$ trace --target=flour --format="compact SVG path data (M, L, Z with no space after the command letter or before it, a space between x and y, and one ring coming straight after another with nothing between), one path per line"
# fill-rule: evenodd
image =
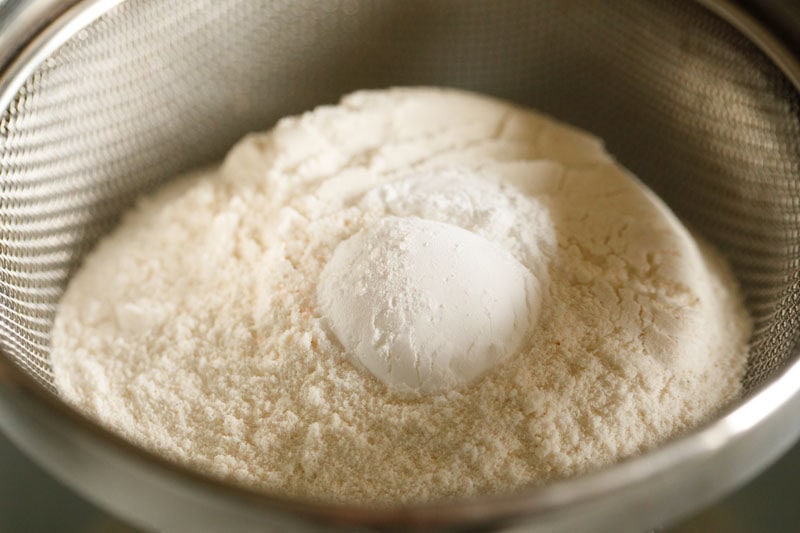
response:
M396 89L350 94L340 104L281 121L270 133L249 135L232 150L221 167L179 181L138 205L86 260L63 297L53 333L52 360L57 386L64 399L145 447L201 471L271 493L340 502L407 503L500 492L583 473L646 450L707 419L739 393L750 327L734 278L712 249L697 242L654 195L610 158L597 139L534 112L470 93L429 89ZM529 317L529 335L471 377L424 395L399 394L357 363L339 340L318 296L320 277L340 244L391 217L419 219L464 230L508 253L536 282L538 310Z
M371 372L378 379L397 391L417 393L441 392L469 383L518 350L534 326L539 312L541 288L529 270L504 248L458 226L412 217L387 216L338 245L320 277L317 291L320 314L330 322L335 336L343 345L345 355Z

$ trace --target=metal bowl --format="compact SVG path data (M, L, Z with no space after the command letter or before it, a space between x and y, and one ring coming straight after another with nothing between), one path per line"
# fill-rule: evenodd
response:
M43 0L4 3L0 14L0 426L21 449L84 496L141 527L181 531L246 531L270 528L518 528L553 531L634 531L665 524L714 500L756 474L790 446L800 433L800 363L796 346L800 329L800 68L796 59L749 16L724 0L499 1L247 1ZM655 189L684 220L726 253L743 288L755 325L743 398L711 422L655 450L589 475L505 496L422 506L376 508L319 504L256 493L197 474L141 450L65 405L54 392L48 358L51 325L63 289L82 257L136 197L182 171L216 160L246 131L268 128L278 117L337 100L340 95L358 88L416 84L455 86L496 95L543 110L604 137L612 154Z

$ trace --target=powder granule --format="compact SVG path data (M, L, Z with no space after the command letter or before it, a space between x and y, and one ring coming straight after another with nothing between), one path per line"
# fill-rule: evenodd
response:
M198 470L271 493L349 503L408 503L500 492L583 473L646 450L707 419L739 393L751 327L732 274L711 247L698 243L653 194L612 160L597 139L534 112L493 99L452 90L396 89L354 93L335 105L280 121L272 131L248 136L231 151L222 167L176 181L126 215L121 225L90 254L63 296L53 332L52 359L56 384L64 399L142 446ZM539 320L528 344L469 387L427 396L398 395L348 360L319 313L315 292L319 276L339 242L386 215L426 217L455 224L504 245L523 265L544 257L547 277ZM389 202L385 189L411 175L465 168L503 190L496 204L478 202L472 207L429 208L436 194L419 183ZM532 201L543 208L533 212L553 233L540 235L515 216Z

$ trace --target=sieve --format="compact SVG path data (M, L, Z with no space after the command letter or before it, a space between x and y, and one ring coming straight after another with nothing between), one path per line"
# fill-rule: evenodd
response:
M727 0L436 1L302 0L282 1L31 0L0 4L0 426L23 451L86 498L141 527L174 531L244 531L297 528L600 531L637 531L669 523L723 496L774 461L800 434L800 363L796 346L800 330L800 69L796 59L756 21ZM688 224L726 253L741 284L755 324L743 396L712 421L650 452L586 476L500 496L417 506L378 508L328 505L254 492L200 475L141 450L62 403L54 389L48 358L51 326L63 289L84 255L137 197L180 172L218 160L244 132L269 128L277 118L329 102L354 89L393 85L444 85L487 93L537 108L600 135L615 156L655 190Z

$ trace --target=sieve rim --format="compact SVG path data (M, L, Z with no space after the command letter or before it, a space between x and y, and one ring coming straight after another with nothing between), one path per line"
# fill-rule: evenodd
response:
M583 476L498 496L460 499L456 501L381 508L362 505L323 503L274 495L250 489L197 472L135 445L70 406L16 365L5 350L0 349L0 386L21 393L21 398L43 408L97 443L129 458L218 495L257 505L259 509L276 511L344 525L457 525L475 521L495 523L557 512L568 505L602 499L627 487L638 485L698 458L713 455L765 422L767 418L800 394L800 350L793 350L789 362L778 375L760 386L747 398L727 406L722 415L651 451ZM18 28L7 35L35 35L12 57L0 51L0 108L6 109L18 91L42 60L78 33L81 29L120 4L124 0L69 0L67 9L43 25L28 16L9 22L9 27L16 22ZM796 89L800 92L800 63L797 57L755 19L727 0L694 0L700 5L735 28L771 59ZM50 0L38 4L52 6L65 4ZM0 37L0 49L6 43ZM794 439L800 430L795 427Z
M200 489L211 490L225 497L241 499L262 509L300 515L309 519L346 525L391 526L411 525L456 526L477 520L493 523L505 522L557 512L571 505L590 502L625 488L647 483L650 479L675 469L684 463L712 456L762 423L776 411L797 397L800 386L800 360L794 352L795 359L772 382L759 385L749 399L735 402L727 407L718 419L699 426L653 450L624 460L588 474L551 483L545 486L496 495L461 499L445 502L386 507L318 502L265 493L201 473L166 459L134 444L73 408L22 371L3 361L5 353L0 358L0 387L10 387L47 409L102 445L166 474L197 485ZM799 424L791 440L796 440L800 431ZM648 468L640 468L646 462Z
M740 7L736 5L730 0L694 0L699 4L732 26L742 34L761 51L769 57L799 92L800 90L800 62L795 54L779 39L770 32L766 27Z

